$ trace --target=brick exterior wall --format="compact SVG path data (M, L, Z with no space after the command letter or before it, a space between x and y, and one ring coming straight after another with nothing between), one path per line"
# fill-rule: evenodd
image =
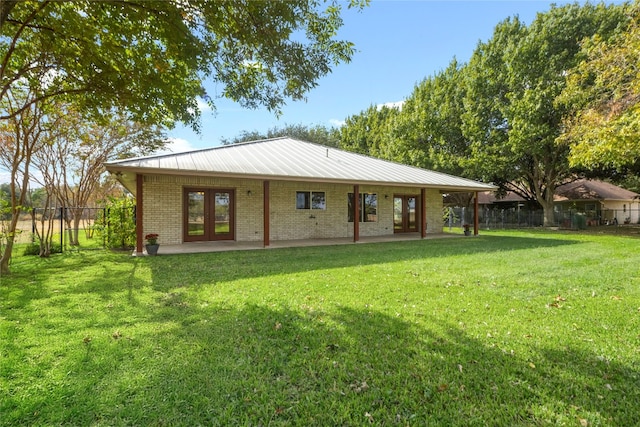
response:
M183 242L183 191L184 187L235 189L235 237L237 241L263 241L263 180L156 175L145 175L143 182L143 233L159 233L159 244L179 244ZM270 240L284 240L353 237L353 222L348 222L348 193L353 193L353 185L275 181L270 181ZM393 234L393 194L420 194L420 188L360 185L359 193L377 193L377 222L360 222L359 227L360 236L376 236ZM442 197L438 190L426 189L426 207L427 233L438 233L442 231ZM326 209L296 209L296 191L325 192Z

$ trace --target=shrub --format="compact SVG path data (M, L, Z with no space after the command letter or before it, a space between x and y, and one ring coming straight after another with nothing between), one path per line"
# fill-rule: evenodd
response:
M31 243L26 246L25 246L23 254L26 256L34 255L37 256L40 254L40 245L37 243ZM59 244L52 244L50 253L52 254L57 253L62 253L62 246Z
M106 247L113 249L116 248L127 249L135 247L136 234L135 219L135 207L134 200L128 197L115 198L111 196L106 203L104 213L105 217L100 217L95 222L102 225L95 226L97 232L103 237Z

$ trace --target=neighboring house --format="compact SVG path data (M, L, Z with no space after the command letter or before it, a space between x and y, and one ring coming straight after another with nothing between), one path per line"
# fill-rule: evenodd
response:
M494 186L458 177L383 160L290 138L277 138L173 154L152 156L109 162L106 167L136 198L137 240L137 251L141 253L144 233L159 233L161 244L178 244L196 241L231 240L240 241L263 241L265 247L273 240L284 240L352 237L355 242L362 236L380 236L398 233L442 233L442 193L455 191L473 192L495 190Z
M554 205L556 212L561 212L572 210L585 213L592 225L603 223L639 223L639 194L603 181L581 179L558 187L554 195Z
M634 223L638 223L640 219L639 213L640 207L640 195L633 192L603 181L580 179L558 187L554 194L554 209L559 223L565 222L569 219L571 214L579 213L585 215L588 225ZM529 210L541 209L533 202L527 201L514 193L508 192L504 198L497 198L493 192L483 192L478 195L481 214L497 210L514 212L522 210Z

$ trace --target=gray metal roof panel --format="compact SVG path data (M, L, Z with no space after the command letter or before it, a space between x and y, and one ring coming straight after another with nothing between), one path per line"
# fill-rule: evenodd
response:
M129 159L107 163L107 170L132 169L157 169L187 174L191 172L205 173L260 176L287 179L363 182L386 184L400 184L454 188L459 187L486 190L495 189L492 185L482 183L442 173L388 161L321 145L289 138L277 138L173 154L152 156Z

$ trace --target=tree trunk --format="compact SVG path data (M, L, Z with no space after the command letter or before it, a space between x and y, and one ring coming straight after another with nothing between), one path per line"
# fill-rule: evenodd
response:
M9 224L9 229L7 233L7 244L2 251L0 247L0 276L5 275L10 273L9 263L11 259L17 227L21 211L20 207L16 209L12 209L12 215L11 220ZM22 204L23 199L19 200Z
M0 258L0 277L4 275L8 275L10 272L9 263L11 259L13 246L14 242L14 237L12 233L7 239L7 243L4 249ZM15 230L15 226L13 229Z
M9 248L9 243L5 249L5 250L0 258L0 278L4 275L8 275L10 273L9 264L10 257Z
M73 227L74 239L75 245L79 245L79 232L81 220L84 213L84 209L82 208L78 208L80 209L74 209Z
M555 219L554 211L553 194L549 200L546 198L539 201L543 209L543 223L544 227L552 227L557 225Z
M69 245L72 246L77 246L78 242L77 229L74 229L74 222L73 218L68 217L70 208L66 208L65 213L65 224L67 229L67 233L69 241Z

